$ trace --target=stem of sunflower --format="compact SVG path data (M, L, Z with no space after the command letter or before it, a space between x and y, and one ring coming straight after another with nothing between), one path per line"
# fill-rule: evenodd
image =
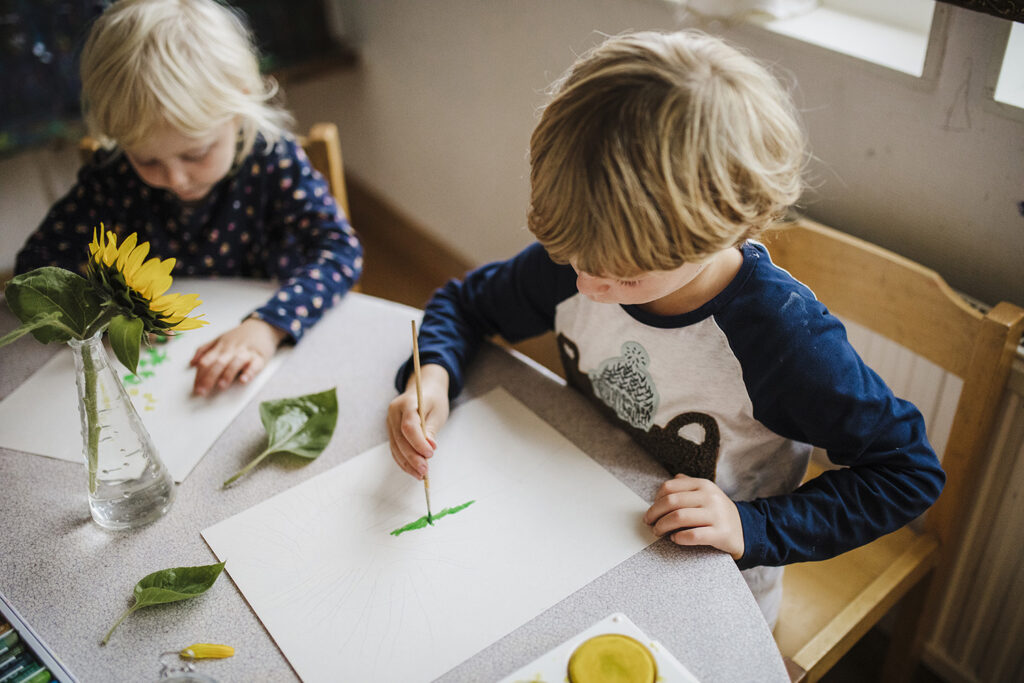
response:
M96 482L98 463L98 448L100 427L98 416L97 375L95 359L93 355L93 350L86 344L81 350L83 381L84 381L83 402L87 416L87 463L89 486L90 493L95 494L97 489Z
M87 324L84 336L86 339L90 337L100 330L105 329L109 323L119 312L120 308L108 301L103 303L100 313L91 321Z

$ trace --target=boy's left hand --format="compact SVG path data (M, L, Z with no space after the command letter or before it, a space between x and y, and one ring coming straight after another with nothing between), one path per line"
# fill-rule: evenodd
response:
M287 336L284 331L258 318L248 318L238 326L199 348L190 362L190 366L197 368L193 391L195 395L204 396L214 389L221 390L231 385L236 379L242 383L247 383L261 371L273 356L280 342Z
M666 481L657 492L654 503L645 514L644 521L653 527L654 533L660 536L670 534L672 541L680 545L704 545L711 546L730 554L737 561L744 554L744 542L741 520L735 503L713 482L679 474L674 478Z

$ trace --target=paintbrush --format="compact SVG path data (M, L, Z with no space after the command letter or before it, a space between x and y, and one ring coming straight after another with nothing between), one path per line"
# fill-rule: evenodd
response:
M416 323L413 319L412 324L414 375L417 398L417 408L421 429L425 438L427 437L423 407L421 384L421 376L417 334L416 329ZM429 475L425 475L423 480L427 509L427 520L430 525L433 525L433 521L430 500L430 492Z

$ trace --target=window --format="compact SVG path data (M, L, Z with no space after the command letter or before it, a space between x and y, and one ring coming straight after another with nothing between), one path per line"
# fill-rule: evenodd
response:
M1024 24L1013 22L994 93L994 99L998 102L1024 108Z
M819 6L810 12L796 17L760 22L765 29L918 77L924 75L925 61L936 3L931 0L822 0Z

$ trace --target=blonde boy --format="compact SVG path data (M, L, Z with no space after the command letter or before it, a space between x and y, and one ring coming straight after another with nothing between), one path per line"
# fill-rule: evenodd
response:
M770 625L775 625L781 596L781 564L828 558L896 529L925 510L940 493L945 477L926 439L922 417L911 404L896 398L847 343L844 329L802 284L772 264L766 248L751 240L781 215L800 195L805 142L788 97L764 68L716 38L693 32L633 34L612 38L579 60L558 87L532 136L530 228L539 241L508 261L487 265L440 289L428 305L420 336L427 438L420 431L408 364L401 369L387 420L393 457L408 474L424 476L450 401L462 387L464 370L481 339L494 333L514 341L555 329L567 380L665 466L670 475L644 517L654 532L682 545L710 545L730 554L741 568ZM799 486L813 445L825 448L834 463L847 466Z

